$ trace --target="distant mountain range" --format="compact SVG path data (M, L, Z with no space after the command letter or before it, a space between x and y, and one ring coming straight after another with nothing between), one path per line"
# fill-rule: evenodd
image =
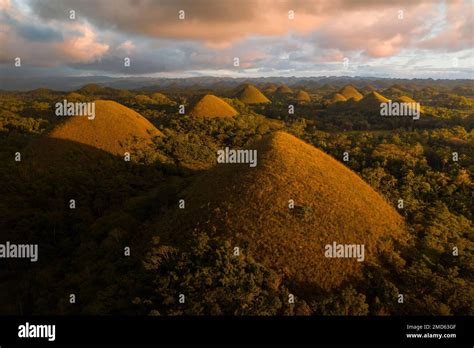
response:
M399 85L409 85L413 88L436 87L442 87L450 89L460 85L474 85L474 80L468 79L457 80L411 79L395 79L372 77L328 77L324 76L318 77L281 77L237 78L204 76L206 77L176 78L128 77L90 76L64 77L42 77L20 78L5 77L0 75L0 90L19 91L31 90L37 88L49 88L54 90L67 91L76 90L84 85L92 83L114 88L151 90L158 89L178 90L184 88L207 88L211 89L234 88L244 83L249 83L257 85L284 84L292 88L305 87L306 89L319 88L327 85L339 88L350 83L359 88L363 88L369 84L375 88L387 88L395 83Z

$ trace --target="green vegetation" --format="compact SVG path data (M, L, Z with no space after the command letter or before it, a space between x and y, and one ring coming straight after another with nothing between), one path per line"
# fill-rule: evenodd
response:
M145 299L137 298L133 302L140 305L152 315L272 315L279 314L283 308L284 297L287 291L281 283L280 277L274 272L267 269L253 260L251 256L235 255L233 248L229 242L222 243L219 239L211 238L204 234L200 234L193 237L185 252L178 253L176 249L159 243L159 238L155 237L152 250L146 259L145 267L152 275L150 297ZM180 302L180 298L175 294L182 294L185 305Z
M424 111L420 120L393 117L385 120L366 108L340 107L355 100L331 103L336 91L355 94L351 87L341 91L339 86L315 86L300 84L291 89L308 91L311 100L295 104L294 115L287 111L293 95L282 93L271 94L272 103L247 104L236 98L219 98L237 113L231 117L194 117L178 113L181 103L189 112L204 94L235 96L234 89L225 92L194 90L126 91L91 84L71 93L39 89L26 93L0 92L0 229L3 241L39 243L40 259L35 265L24 260L2 260L0 292L0 314L105 314L196 315L212 314L247 315L383 315L416 314L474 315L474 129L472 84L444 88L422 84L376 88L376 92L388 98L419 101ZM311 253L325 241L314 241L313 249L305 244L316 230L332 231L347 236L357 230L357 240L379 238L388 246L376 244L377 255L353 269L341 264L323 274L311 265ZM47 144L42 152L47 166L37 166L35 154L50 134L65 126L63 118L54 117L54 103L67 98L83 101L106 99L111 106L102 117L124 116L90 131L90 137L63 137ZM260 148L258 168L220 166L215 167L217 150L224 148ZM146 135L148 146L133 149L136 161L124 162L122 153L139 134ZM126 121L131 114L140 118L141 129L156 129L160 136L142 133ZM402 216L407 228L390 234L383 225L391 227ZM357 85L356 89L369 96L373 89ZM295 211L288 212L288 199L295 199ZM268 93L278 88L270 83L261 89ZM71 292L78 297L74 306L68 302ZM179 209L178 201L185 198L186 210ZM76 209L69 209L69 199L76 199ZM289 293L296 296L295 304L288 303ZM185 294L186 304L179 303L179 294ZM61 151L68 155L50 162ZM21 152L21 162L15 162L15 152ZM350 153L348 162L342 161L344 151ZM124 247L130 247L130 256L124 256ZM211 203L212 211L199 207ZM293 134L316 149L287 134ZM287 242L289 233L293 233L292 243ZM397 303L401 293L405 303ZM97 121L102 118L98 107Z
M275 132L250 147L258 151L258 166L251 169L248 164L236 164L220 165L211 169L195 180L191 186L181 193L188 205L185 210L176 210L157 222L156 231L167 231L168 239L177 242L188 237L195 230L230 240L268 268L283 270L293 288L311 298L310 294L333 290L346 281L360 278L362 273L361 263L329 259L324 256L324 246L335 241L364 244L369 251L366 259L376 263L378 252L392 249L392 242L406 243L407 235L400 216L371 188L342 164L311 146L284 132ZM291 200L302 209L293 210Z

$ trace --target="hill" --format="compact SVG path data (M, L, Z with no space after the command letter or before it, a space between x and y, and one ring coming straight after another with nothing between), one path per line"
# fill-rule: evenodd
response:
M156 103L154 99L150 98L148 95L140 94L135 96L135 101L140 104L154 104Z
M403 220L389 204L356 174L339 162L316 148L285 132L276 132L262 139L251 148L258 152L258 165L253 168L246 164L218 164L198 178L181 194L186 203L186 209L176 209L165 219L160 218L157 229L162 232L162 240L183 244L192 232L202 232L231 241L233 245L240 247L241 251L288 278L298 291L314 295L317 290L331 290L347 281L363 278L362 266L368 262L378 263L380 253L392 249L392 239L404 242L406 235ZM341 244L363 244L366 251L364 263L352 258L325 258L325 248L334 242ZM290 199L294 201L295 208L289 209Z
M417 102L413 99L409 97L404 95L405 96L401 96L395 100L398 102L407 103L415 103Z
M78 93L74 92L71 92L66 95L66 99L69 101L80 101L85 99L85 97Z
M77 93L85 95L93 95L106 94L108 91L108 89L102 86L95 84L89 84L85 85L78 90L77 89Z
M27 93L31 96L39 99L44 98L53 97L58 94L58 92L50 89L48 88L37 88L28 92Z
M70 116L64 117L64 122L61 123L45 136L48 138L55 139L60 139L85 145L95 148L114 155L123 156L125 151L131 152L135 149L145 149L151 142L152 137L161 134L148 120L136 112L114 101L102 100L97 100L95 103L95 119L89 119L85 116Z
M361 90L361 91L364 95L376 90L376 88L374 86L369 84L369 85L364 86Z
M375 91L372 91L361 99L357 105L361 106L361 107L365 106L369 106L376 105L378 108L380 105L380 103L386 103L390 100L379 93Z
M357 104L357 108L363 111L379 112L380 110L380 104L389 102L389 99L386 98L377 92L373 91L363 97Z
M311 98L309 94L305 91L303 90L299 90L295 98L296 101L301 102L311 102Z
M398 97L395 101L399 103L403 103L412 104L417 103L417 101L405 95ZM413 108L413 112L414 111L418 110L420 113L424 113L426 110L420 105L418 105L418 108L416 107Z
M347 98L341 94L340 93L336 93L330 98L330 102L333 103L339 102L343 102L347 101Z
M270 94L274 93L277 89L277 86L274 84L271 83L269 84L265 87L264 92Z
M151 98L158 104L167 105L173 104L173 101L163 94L158 92L151 94Z
M353 85L347 85L345 86L338 92L342 95L348 100L352 98L356 101L362 100L363 96Z
M250 84L246 84L246 85L242 87L240 91L237 94L237 98L241 101L246 104L270 103L270 101L259 89L254 86Z
M383 90L383 93L389 97L389 98L394 99L404 95L406 92L394 86L397 86L395 85Z
M232 117L237 115L238 113L233 107L220 98L213 95L208 94L201 99L194 107L190 113L190 116L197 117Z
M285 84L281 84L276 90L275 93L280 94L292 94L293 92L293 90L286 85Z
M319 92L325 94L336 91L338 89L333 85L329 84L325 84L321 86L318 89Z

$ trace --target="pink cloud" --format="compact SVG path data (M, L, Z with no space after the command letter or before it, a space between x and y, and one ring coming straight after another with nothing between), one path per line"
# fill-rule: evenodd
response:
M366 51L369 56L378 58L383 57L388 57L397 54L400 50L404 41L404 40L401 34L397 34L397 35L390 39L381 41L377 40L372 40L369 43Z
M0 0L0 10L5 10L11 6L10 0Z
M428 49L440 49L449 51L454 50L460 50L466 48L474 48L474 22L473 18L474 8L471 1L453 0L446 3L446 15L445 19L446 25L446 29L434 36L422 41L420 47Z
M330 0L324 1L296 0L267 0L151 1L99 0L95 2L64 0L44 0L32 2L32 13L16 19L23 22L31 20L28 16L39 16L43 24L60 29L63 34L63 42L31 42L20 37L6 24L0 23L0 43L5 49L0 52L0 59L9 61L16 56L26 56L35 61L37 65L51 66L63 63L89 63L118 52L122 54L136 51L134 42L142 49L146 49L151 39L168 39L171 44L192 41L198 48L199 56L189 56L188 52L180 52L180 56L202 65L212 62L226 67L235 56L241 57L242 67L258 67L261 62L273 58L269 55L295 57L295 61L320 63L342 61L343 57L373 59L395 56L404 50L425 49L455 51L473 48L472 19L472 5L470 1L455 0L446 2L445 26L439 27L440 18L444 13L438 1L427 0L415 1ZM79 16L77 22L71 21L64 15L71 8L75 8ZM266 51L258 46L258 39L266 40ZM119 38L117 45L105 39L114 36ZM185 10L185 20L179 20L178 14L180 10ZM9 0L0 0L0 6L8 7ZM277 48L268 49L272 41L276 42ZM294 20L288 17L290 9L295 15ZM278 41L284 41L289 48L284 47ZM398 17L403 10L403 20ZM11 5L7 11L14 12Z
M56 46L58 52L60 52L64 57L68 57L70 61L74 62L87 63L98 59L108 51L109 45L97 42L97 34L89 25L82 23L78 23L76 24L71 24L69 29L71 29L77 32L81 33L81 35L73 36L66 39L61 43Z
M328 19L323 25L317 36L321 40L317 43L328 49L338 49L344 51L360 51L367 56L375 58L391 56L396 54L404 48L415 47L418 40L430 30L430 20L437 12L437 7L430 3L421 3L408 7L404 7L388 5L382 9L369 9L342 13L336 19ZM399 11L403 11L403 19L399 18Z
M135 48L135 46L131 40L127 40L118 46L118 48L124 51L128 54L134 50Z
M50 67L65 63L85 63L93 61L103 56L109 50L109 45L98 42L98 37L97 30L85 22L69 21L65 23L61 23L54 21L50 24L55 28L62 28L62 40L42 41L33 41L20 35L12 23L25 23L33 27L35 26L44 27L43 24L25 14L12 6L3 8L2 13L8 20L0 22L0 58L1 62L13 64L13 59L17 57L21 58L23 63L30 66Z

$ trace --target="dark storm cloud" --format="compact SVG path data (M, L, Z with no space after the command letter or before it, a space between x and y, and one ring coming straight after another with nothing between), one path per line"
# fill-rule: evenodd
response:
M18 35L23 38L30 41L42 42L61 41L63 40L63 34L58 30L47 26L21 22L13 18L5 13L0 13L0 19L7 25L13 27Z

